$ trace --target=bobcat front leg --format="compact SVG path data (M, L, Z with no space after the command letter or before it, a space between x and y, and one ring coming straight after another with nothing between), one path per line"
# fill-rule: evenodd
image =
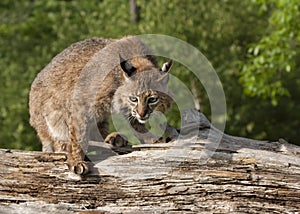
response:
M109 133L109 126L108 119L106 118L101 121L97 123L98 129L101 135L101 136L104 140L104 142L109 144L113 147L125 147L129 144L128 143L127 137L118 132Z
M115 132L111 133L106 137L104 141L107 143L108 143L114 147L126 147L128 145L128 141L127 137L118 132Z
M76 174L82 175L86 174L89 170L88 165L84 160L85 155L85 151L86 151L88 146L87 131L87 125L82 125L83 124L88 124L86 123L78 123L75 118L72 118L72 120L70 128L70 138L71 142L68 153L67 160L70 170ZM80 128L79 124L82 124Z

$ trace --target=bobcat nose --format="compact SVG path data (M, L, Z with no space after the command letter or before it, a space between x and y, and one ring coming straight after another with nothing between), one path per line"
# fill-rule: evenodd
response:
M146 119L148 111L146 110L141 110L143 111L138 111L138 114L142 119Z
M148 111L147 110L143 110L141 111L137 111L136 116L136 117L139 122L139 123L144 124L145 124L147 120L149 117Z

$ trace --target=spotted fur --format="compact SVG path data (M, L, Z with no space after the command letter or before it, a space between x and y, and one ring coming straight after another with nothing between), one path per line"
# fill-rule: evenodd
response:
M92 128L90 124L96 122L102 137L108 142L113 144L121 139L119 135L115 133L109 134L108 127L108 120L112 109L117 112L121 112L126 116L135 117L133 125L136 131L146 132L143 122L153 110L164 111L171 106L171 100L166 91L167 76L166 65L162 69L158 68L156 58L151 55L151 51L137 37L129 36L118 40L98 38L88 39L71 45L55 57L37 76L32 84L29 97L30 117L30 123L35 129L42 143L44 152L66 152L68 156L68 163L71 170L77 174L85 174L88 170L87 164L84 160L84 155L86 151ZM134 106L129 100L128 95L139 97L141 102ZM148 97L159 96L159 102L150 104L145 102ZM125 64L120 63L120 55L125 59ZM161 90L155 92L154 88L159 89L160 86ZM132 72L127 72L129 67Z

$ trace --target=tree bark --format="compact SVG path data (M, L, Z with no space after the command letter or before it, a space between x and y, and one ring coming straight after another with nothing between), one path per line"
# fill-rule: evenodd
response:
M182 130L178 140L164 144L146 144L134 146L132 152L124 155L118 155L102 142L91 142L89 157L92 170L87 176L81 177L69 173L65 154L22 151L2 149L0 159L0 213L297 213L300 209L300 147L288 143L281 138L276 142L258 141L224 134L210 125L207 119L201 113L194 111L199 120L199 133L189 137L189 125Z

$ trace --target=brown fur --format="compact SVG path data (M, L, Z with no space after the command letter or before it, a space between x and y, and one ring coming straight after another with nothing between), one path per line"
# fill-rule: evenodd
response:
M120 55L125 59L130 58L131 65L136 68L135 74L143 73L145 71L158 72L156 57L151 56L150 50L136 37L130 36L119 40L96 38L89 39L73 44L55 57L37 76L32 84L30 94L29 104L30 110L30 124L35 128L43 146L43 151L48 152L68 152L68 163L72 171L78 174L82 174L86 173L88 169L87 164L83 161L85 152L87 148L91 128L89 124L97 123L100 132L105 141L113 144L120 141L120 135L113 133L109 136L108 129L108 120L112 107L112 103L115 93L123 84L126 78L123 71L119 65ZM144 130L138 123L134 125L136 130ZM122 144L127 144L126 140Z

